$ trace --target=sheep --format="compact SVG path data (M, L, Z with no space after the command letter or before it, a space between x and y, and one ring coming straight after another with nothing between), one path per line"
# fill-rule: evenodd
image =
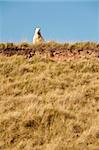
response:
M35 30L34 36L33 39L33 46L35 44L44 43L45 42L41 34L40 30L41 29L37 27Z

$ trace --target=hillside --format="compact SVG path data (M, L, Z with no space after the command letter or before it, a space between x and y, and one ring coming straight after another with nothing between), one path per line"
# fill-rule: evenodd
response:
M74 58L87 57L91 56L94 57L98 57L99 59L99 43L91 42L85 42L69 43L62 43L50 42L43 44L33 45L30 43L22 42L24 43L0 43L0 55L2 55L11 56L16 54L18 55L22 55L26 57L27 58L29 58L35 55L39 55L38 54L44 57L45 58L49 58L57 60L64 60L69 58L70 59Z
M7 43L1 43L0 46L0 150L99 150L99 54L99 44L87 42L87 43L64 44L60 44L52 42L47 44L32 46L32 44L24 43L19 44Z

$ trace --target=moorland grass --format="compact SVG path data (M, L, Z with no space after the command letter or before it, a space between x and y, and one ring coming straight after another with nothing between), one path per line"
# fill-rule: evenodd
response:
M85 150L89 149L91 150L99 148L99 85L99 60L96 58L81 58L72 60L58 61L54 61L37 56L33 57L30 59L26 59L22 56L15 55L10 57L0 56L0 149L9 150L38 150L67 150L78 150Z

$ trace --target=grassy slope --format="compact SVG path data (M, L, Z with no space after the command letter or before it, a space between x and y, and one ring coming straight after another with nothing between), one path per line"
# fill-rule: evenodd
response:
M69 58L73 58L86 57L90 57L88 56L99 58L99 43L93 42L85 42L69 43L61 43L51 42L34 45L32 43L28 43L25 42L21 43L0 43L0 55L3 54L1 55L11 56L16 54L19 55L23 55L27 58L29 58L35 55L37 55L39 54L44 57L51 58L56 60L60 58L62 60Z
M47 59L43 59L36 56L30 59L26 59L22 56L15 56L10 57L0 56L0 149L3 150L9 149L10 150L51 150L66 150L70 149L75 150L79 149L84 150L90 149L99 150L99 60L96 58L82 58L73 60L69 60L58 62L52 61Z

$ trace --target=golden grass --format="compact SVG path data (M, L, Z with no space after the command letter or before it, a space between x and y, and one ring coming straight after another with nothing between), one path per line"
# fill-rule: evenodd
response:
M0 149L3 150L67 150L99 150L99 60L96 58L81 58L72 60L60 61L53 61L36 56L30 59L26 59L22 56L15 55L10 57L0 56Z
M55 59L57 58L61 58L61 60L63 60L71 57L75 58L82 57L88 57L90 56L99 58L99 43L93 42L84 42L68 43L58 43L51 41L52 42L43 43L34 45L31 43L24 42L18 43L0 43L0 54L8 56L11 56L16 54L19 55L23 55L27 57L25 58L29 58L35 55L42 55L43 57L52 58L54 57Z

